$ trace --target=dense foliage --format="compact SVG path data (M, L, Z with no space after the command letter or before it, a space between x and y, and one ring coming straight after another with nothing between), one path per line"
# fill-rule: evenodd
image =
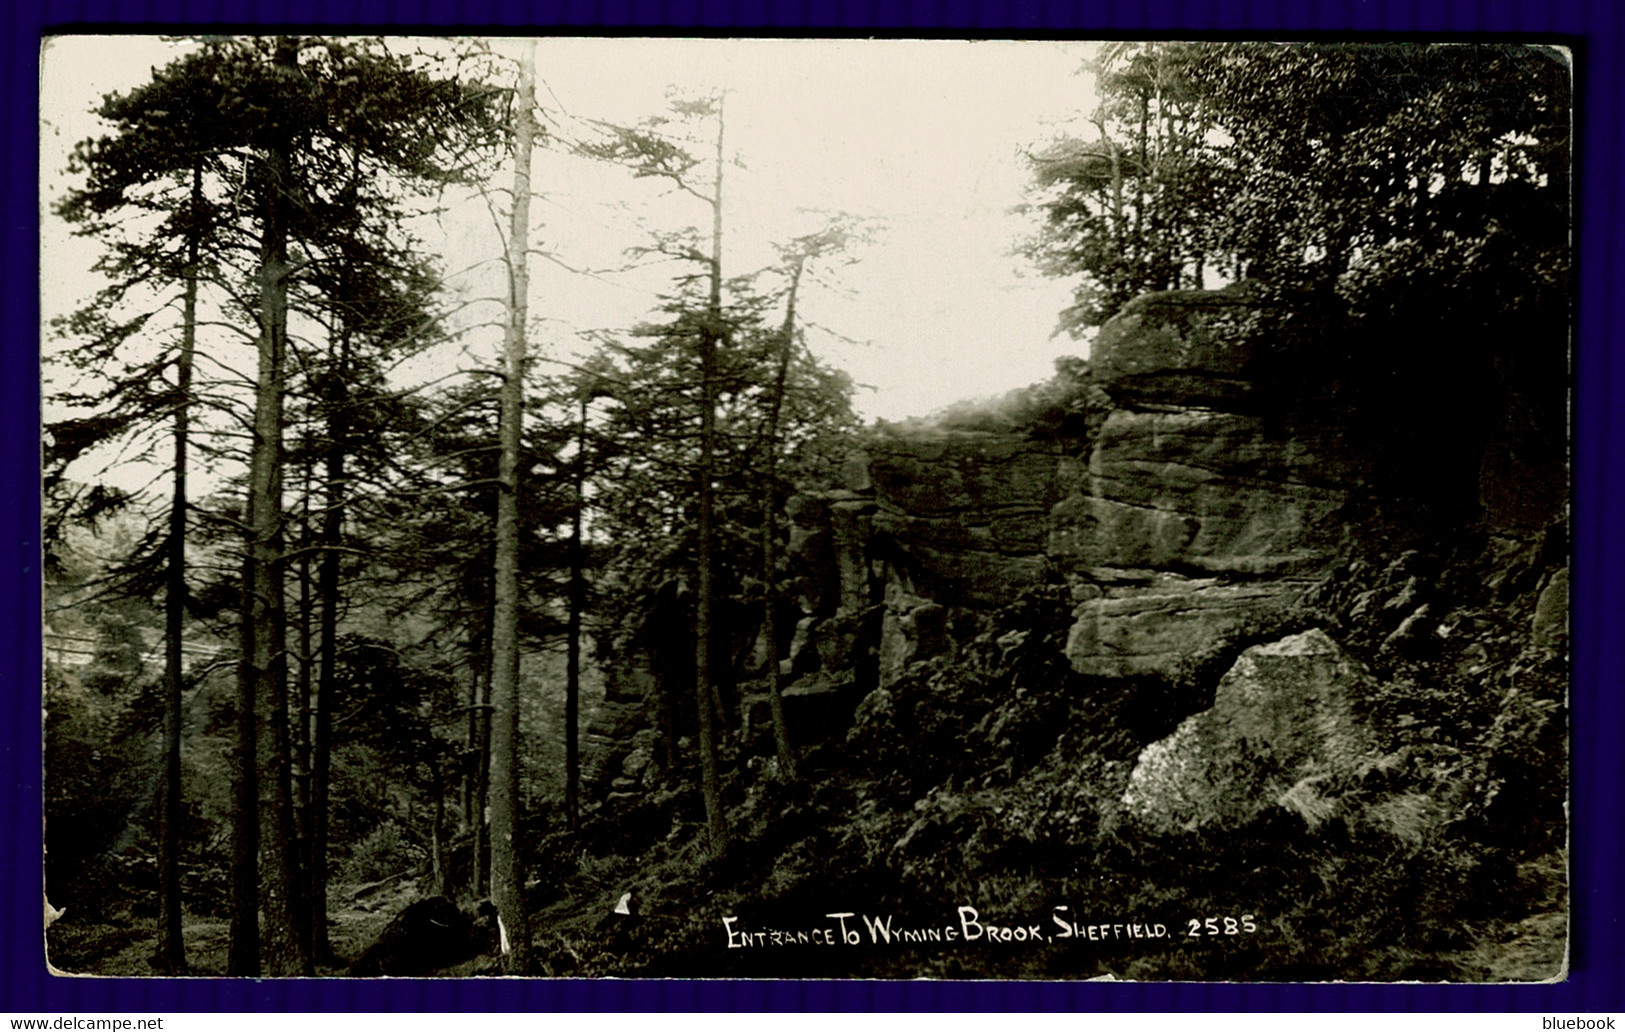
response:
M1106 45L1087 69L1101 98L1090 137L1061 139L1033 153L1034 208L1043 220L1031 251L1050 274L1080 280L1076 304L1062 320L1073 333L1098 325L1143 291L1215 284L1249 275L1280 286L1335 290L1359 314L1377 316L1425 308L1434 317L1472 316L1487 327L1502 313L1562 303L1567 287L1570 76L1562 55L1534 47L1508 45L1123 43ZM1533 275L1517 285L1503 280L1513 268Z

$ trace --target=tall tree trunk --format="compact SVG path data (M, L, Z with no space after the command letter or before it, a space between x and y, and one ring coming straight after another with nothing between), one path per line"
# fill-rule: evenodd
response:
M477 742L477 710L481 700L479 666L481 653L488 651L481 632L473 631L470 635L469 647L472 672L469 680L465 706L467 714L463 760L459 767L461 778L459 797L461 815L457 835L472 834L474 823L473 803L475 782L477 775L473 759L478 755ZM477 884L472 887L477 891Z
M717 116L716 165L712 200L713 227L707 320L700 337L702 394L698 502L698 534L696 624L696 698L702 795L706 812L710 855L721 856L727 848L729 833L722 802L716 750L715 684L713 651L715 585L713 573L714 523L714 440L716 433L716 356L722 321L721 288L722 277L723 181L725 119L720 103Z
M447 859L444 844L446 774L438 757L431 760L431 771L435 794L431 830L431 859L433 884L437 895L449 898L451 893L451 884L447 868Z
M1092 120L1107 151L1111 169L1111 202L1109 223L1113 242L1120 253L1124 251L1126 244L1126 222L1124 210L1124 184L1121 155L1118 144L1108 133L1103 114L1098 109Z
M307 868L310 937L312 960L328 961L333 956L327 929L328 829L332 747L332 719L338 699L337 680L338 627L340 607L341 549L347 494L346 469L350 429L348 387L351 329L345 324L337 335L331 382L326 399L328 447L324 458L325 504L320 535L321 554L317 572L318 642L317 682L313 700Z
M523 896L524 879L517 833L520 815L518 767L519 723L518 563L518 463L522 437L522 396L526 354L526 322L528 315L528 255L531 154L533 142L534 44L528 46L523 60L514 106L515 164L508 260L510 289L499 432L501 446L495 537L495 580L492 643L491 835L493 891L507 951L506 970L515 974L529 973L530 961L529 923Z
M582 528L586 463L588 395L584 392L579 400L579 422L569 557L565 716L566 775L565 796L567 826L572 833L578 830L580 765L579 737L581 631L584 591Z
M762 503L762 542L764 597L763 628L769 651L768 677L770 708L777 756L785 779L797 778L797 764L784 708L782 677L777 651L778 633L776 606L778 512L776 484L781 412L794 343L795 307L799 284L805 265L805 255L798 255L793 261L773 392L771 398L766 439L766 464Z
M468 736L473 761L468 792L472 834L469 891L475 899L485 898L489 893L489 823L487 817L490 781L491 708L490 704L491 668L492 586L487 584L485 597L481 601L480 625L475 638L475 646L478 651L472 684Z
M253 698L248 717L257 723L254 754L241 759L257 766L260 862L259 895L266 922L260 939L261 967L269 975L311 974L309 955L301 947L310 939L298 931L304 919L292 831L282 519L282 412L287 321L287 199L291 178L291 141L283 137L267 145L262 162L267 181L262 237L259 366L248 506L249 548L244 580L253 589L245 595L242 623L249 688L239 694ZM274 61L297 76L297 41L279 40Z
M182 923L180 827L183 817L181 749L183 721L183 625L186 590L185 557L189 416L197 318L196 309L203 213L202 168L200 163L192 168L191 206L187 245L181 349L177 359L172 499L170 511L165 609L166 631L166 666L164 712L164 765L163 801L160 813L160 909L157 960L160 969L176 974L186 969Z
M1145 188L1149 107L1149 97L1146 91L1140 90L1140 114L1137 144L1137 167L1135 177L1134 225L1132 239L1136 274L1140 281L1135 284L1135 294L1145 290L1145 258L1147 247L1144 233L1145 201Z
M474 758L478 756L478 711L482 703L481 672L489 653L483 621L486 610L481 600L481 613L474 618L480 622L470 628L467 642L470 673L465 704L467 716L463 760L459 767L461 774L460 803L462 811L458 834L471 833L474 825L474 792L475 780L482 775L475 767ZM477 884L472 887L477 891Z
M297 635L298 675L292 703L292 763L294 828L301 869L308 889L313 844L311 836L311 773L313 762L313 738L311 729L315 668L313 627L314 595L311 554L315 539L311 525L311 500L313 477L310 428L305 427L301 479L297 582L298 586Z
M240 617L238 679L232 837L232 891L227 970L229 976L250 977L260 974L259 949L259 878L258 867L259 833L256 702L259 676L255 665L258 584L255 542L250 529L241 580L242 612ZM256 442L251 484L259 481L259 446ZM253 507L251 503L249 515L252 527Z

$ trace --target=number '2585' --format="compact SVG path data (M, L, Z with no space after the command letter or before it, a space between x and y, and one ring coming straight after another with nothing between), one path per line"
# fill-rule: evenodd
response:
M1227 916L1188 919L1188 937L1232 935L1257 932L1257 926L1254 920L1254 915L1244 914L1239 919Z

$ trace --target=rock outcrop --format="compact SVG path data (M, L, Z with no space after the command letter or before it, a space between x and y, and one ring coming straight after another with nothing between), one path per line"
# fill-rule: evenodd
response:
M1316 327L1309 316L1235 291L1152 294L1131 304L1100 333L1091 370L1074 394L1094 416L1040 420L1042 427L1068 426L1070 431L1044 434L932 425L883 428L848 464L845 490L792 501L789 551L802 617L787 669L795 677L836 668L839 657L870 654L862 614L882 604L875 663L879 685L890 684L910 664L942 654L986 631L984 615L1038 586L1065 584L1077 607L1065 653L1078 674L1110 678L1150 676L1181 684L1203 663L1241 639L1257 639L1349 552L1347 508L1366 476L1335 413L1285 397L1276 376Z
M1011 602L1025 587L1044 582L1047 518L1057 499L1057 470L1061 446L1012 434L978 431L931 430L878 436L868 447L869 469L876 506L873 530L880 542L891 580L907 593L948 607L986 608Z
M845 489L791 499L788 555L802 615L784 669L797 678L823 672L825 681L857 680L864 692L895 677L906 665L948 651L954 639L976 631L976 615L1012 602L1024 589L1045 583L1049 573L1047 519L1058 498L1058 472L1064 445L1009 433L931 428L921 430L897 429L875 434L848 464Z
M1241 293L1176 292L1139 298L1103 328L1095 349L1093 376L1116 403L1054 515L1050 551L1079 603L1067 655L1080 673L1108 677L1155 675L1175 682L1188 676L1192 660L1270 622L1347 554L1345 509L1364 472L1347 454L1342 428L1334 415L1297 411L1271 382L1271 360L1291 350L1306 328L1290 313L1254 303Z
M1092 433L1049 436L935 426L886 428L848 465L846 490L793 502L790 550L805 618L797 653L813 649L818 625L838 611L849 618L878 602L885 604L877 659L880 684L890 683L908 664L937 655L983 631L979 616L1042 584L1065 583L1078 607L1066 652L1077 673L1108 678L1152 676L1176 683L1188 680L1196 666L1236 641L1260 636L1349 552L1347 508L1364 483L1366 468L1349 454L1345 428L1333 412L1285 398L1276 374L1317 325L1305 314L1258 301L1241 291L1152 294L1131 304L1100 332L1085 397L1110 399L1111 410L1091 422ZM819 662L797 658L796 674L819 669Z
M1446 637L1493 624L1455 604L1419 552L1385 535L1406 513L1382 513L1381 483L1368 432L1319 363L1327 325L1313 310L1264 301L1244 287L1218 292L1171 292L1139 298L1101 329L1091 362L1070 364L1036 396L1045 408L1020 421L996 412L876 429L847 462L841 489L798 495L788 504L784 641L757 644L753 669L766 671L770 646L787 681L784 698L798 742L840 741L852 723L890 722L895 692L909 698L920 726L919 686L1008 652L1028 658L992 664L1017 695L1066 694L1107 725L1086 731L1105 751L1084 760L1099 822L1124 817L1156 832L1243 825L1272 807L1294 811L1313 827L1335 815L1415 842L1450 801L1465 768L1462 755L1420 735L1434 718L1421 709L1374 727L1362 710L1388 686L1344 649L1384 664L1427 662ZM1486 587L1504 598L1541 595L1520 618L1548 658L1565 647L1567 582L1543 553L1519 532L1488 565ZM1463 649L1460 676L1479 679L1506 662L1491 638ZM614 766L617 788L648 779L659 758L646 740L632 770ZM766 728L767 697L759 679L745 694L746 729ZM986 726L995 749L1019 746L1003 720ZM1307 631L1310 612L1337 613L1344 623ZM1030 603L1046 614L1041 633L1017 611ZM1085 776L1060 766L1056 784ZM768 735L749 748L770 753Z
M1119 401L1131 404L1177 399L1183 404L1231 407L1253 395L1271 356L1284 353L1290 338L1303 332L1303 314L1256 299L1244 288L1221 291L1170 291L1144 295L1130 302L1101 328L1091 355L1094 373Z

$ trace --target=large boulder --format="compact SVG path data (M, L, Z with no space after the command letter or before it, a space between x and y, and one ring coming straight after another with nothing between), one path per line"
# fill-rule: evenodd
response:
M1379 762L1376 737L1357 715L1359 701L1370 694L1374 684L1368 672L1318 628L1245 650L1219 683L1212 707L1186 719L1172 735L1146 747L1139 757L1121 802L1130 815L1148 829L1163 833L1192 830L1209 825L1233 829L1273 806L1293 808L1313 824L1335 810L1335 786L1348 783Z
M1079 603L1067 650L1075 671L1102 676L1156 675L1175 681L1187 674L1190 660L1208 655L1240 637L1268 629L1271 620L1344 560L1348 549L1348 507L1361 475L1340 458L1334 428L1270 423L1259 416L1202 409L1149 411L1116 409L1097 438L1087 471L1076 477L1076 488L1052 510L1049 555L1071 584Z
M469 915L443 896L434 896L413 902L398 913L383 929L376 940L350 965L347 974L352 977L408 977L425 975L469 960L493 950L498 944L495 909L486 902L478 915Z
M1568 638L1569 582L1568 571L1565 565L1559 568L1550 576L1539 594L1532 620L1531 641L1537 647L1562 653Z

